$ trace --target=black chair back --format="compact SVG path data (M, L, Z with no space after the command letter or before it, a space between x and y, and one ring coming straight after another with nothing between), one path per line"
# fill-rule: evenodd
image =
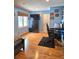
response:
M49 35L49 28L48 24L46 24L47 28L47 31Z
M47 44L52 43L53 48L55 48L54 36L54 28L52 29L49 28L48 24L46 24L48 33L49 39L48 41L47 39Z
M47 27L47 31L50 39L52 36L54 39L54 28L50 29L48 25L49 24L46 24Z

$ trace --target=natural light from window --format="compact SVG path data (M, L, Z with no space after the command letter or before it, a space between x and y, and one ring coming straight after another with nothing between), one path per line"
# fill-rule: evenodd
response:
M23 27L22 17L20 16L18 16L18 27Z
M24 19L24 26L27 26L28 22L28 17L23 17Z
M24 27L28 25L28 17L26 16L18 16L18 26L19 28Z

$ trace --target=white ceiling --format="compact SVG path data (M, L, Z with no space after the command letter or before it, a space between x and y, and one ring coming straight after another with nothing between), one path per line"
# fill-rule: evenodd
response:
M64 0L51 0L48 2L45 1L47 0L14 0L14 2L15 6L24 8L25 9L32 11L36 11L49 10L51 6L62 6L64 4Z

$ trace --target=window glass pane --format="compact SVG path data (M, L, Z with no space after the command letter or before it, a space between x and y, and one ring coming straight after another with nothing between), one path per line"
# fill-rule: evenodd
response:
M23 27L23 23L22 16L18 16L18 27Z
M24 26L27 26L28 22L28 17L23 17L24 19Z

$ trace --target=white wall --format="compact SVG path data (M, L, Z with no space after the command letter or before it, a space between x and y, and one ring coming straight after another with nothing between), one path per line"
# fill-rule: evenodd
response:
M18 11L24 12L28 14L29 14L28 11L24 11L24 10L18 8L14 8L15 15L14 18L14 35L15 37L20 35L25 32L28 32L28 26L20 28L18 28Z
M42 31L46 33L47 31L46 23L47 24L49 25L50 23L50 14L42 14L42 23L43 27L42 25Z
M14 19L14 36L17 36L19 31L18 30L18 20L17 11L14 11L15 14Z

